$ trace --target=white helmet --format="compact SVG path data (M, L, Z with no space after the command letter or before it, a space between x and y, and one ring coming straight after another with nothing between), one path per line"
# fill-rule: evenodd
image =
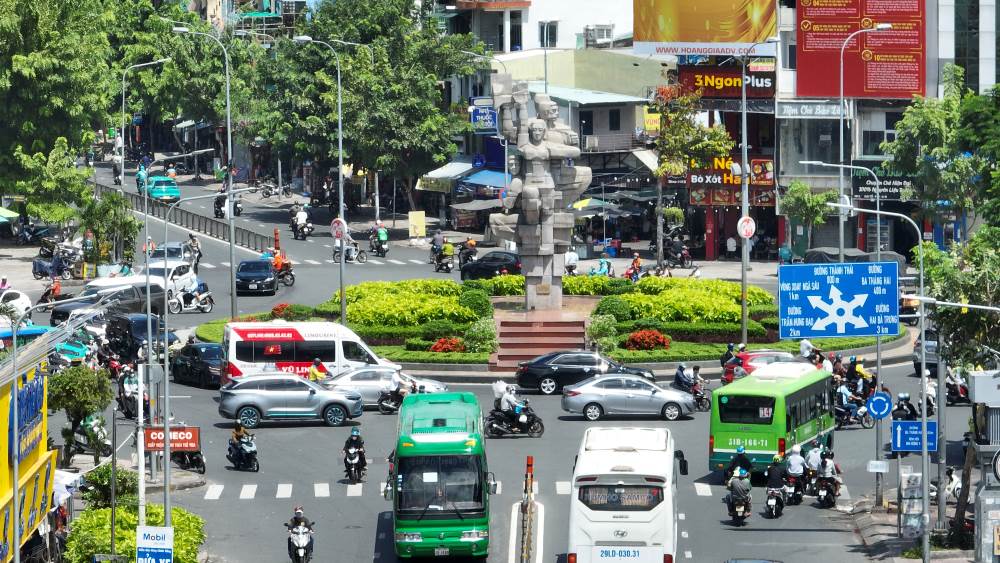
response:
M799 445L795 445L794 447L793 445L792 452L794 454L800 454L801 452L801 448Z

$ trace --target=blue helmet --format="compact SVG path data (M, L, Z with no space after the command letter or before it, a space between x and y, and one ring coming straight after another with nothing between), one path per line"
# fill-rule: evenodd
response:
M745 453L745 449L744 446L741 445L737 447L736 451L738 454L742 454Z
M746 469L744 468L740 468L739 471L739 477L744 478L742 477L747 477L748 473Z
M850 356L849 361L851 363L856 363L857 361L857 360L856 356Z
M360 432L359 428L355 427L351 429L351 435L354 436L359 436L360 434Z
M729 343L727 346L728 351L733 351L734 347L735 347L733 343Z

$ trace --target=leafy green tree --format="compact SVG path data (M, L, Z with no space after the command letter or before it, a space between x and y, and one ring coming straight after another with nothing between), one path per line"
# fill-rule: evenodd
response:
M29 214L51 223L64 223L77 214L77 209L91 200L93 191L86 183L92 171L88 168L76 168L74 164L75 156L71 151L65 138L60 137L55 140L53 148L47 155L40 152L33 154L25 154L20 146L14 148L14 156L17 161L22 175L14 181L15 191L27 197Z
M651 108L655 112L660 114L660 131L656 141L656 147L659 152L658 177L685 174L690 167L704 168L713 157L728 156L735 143L722 125L708 127L695 118L699 110L698 103L701 97L700 91L691 92L678 85L665 85L657 88ZM662 199L662 184L658 182L656 210L657 224L657 266L663 266L663 249L662 245L664 218Z
M815 194L809 185L801 181L796 180L791 183L786 193L781 199L781 210L787 217L796 221L804 226L807 238L807 248L811 248L812 231L815 224L823 224L831 208L826 204L837 201L837 193L832 190ZM791 242L791 224L787 222L787 239Z
M50 375L48 383L48 409L65 411L72 432L77 432L84 418L95 413L103 412L114 398L109 373L105 370L93 370L83 365L71 367Z
M136 237L142 225L133 215L128 200L122 195L116 192L109 192L88 203L81 214L81 227L92 231L94 239L94 254L91 258L100 261L109 260L113 262L123 259L127 262L131 261L136 243Z
M88 509L110 508L112 506L111 499L111 464L102 464L86 474L87 489L82 491L81 495ZM138 473L118 466L115 471L115 503L119 506L136 506L138 499Z

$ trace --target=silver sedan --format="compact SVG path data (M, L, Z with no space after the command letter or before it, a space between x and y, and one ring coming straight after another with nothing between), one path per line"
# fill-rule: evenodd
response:
M365 404L371 406L376 405L381 391L392 391L392 375L395 370L391 367L367 366L352 370L323 381L324 385L332 389L350 389L360 393ZM419 391L430 393L448 392L448 388L446 384L435 380L419 378L400 372L401 379L408 384L415 384Z
M596 421L606 415L654 415L672 421L695 411L695 404L691 395L677 390L662 388L640 377L632 376L602 376L589 379L564 388L561 403L562 409L566 412L583 415L587 420Z

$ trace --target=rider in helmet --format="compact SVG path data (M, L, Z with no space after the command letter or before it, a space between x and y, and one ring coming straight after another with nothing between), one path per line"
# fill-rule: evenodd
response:
M501 411L507 418L511 429L516 432L520 432L521 426L519 419L520 410L523 406L516 396L516 388L512 385L508 385L500 399L500 405Z
M304 516L303 506L298 506L294 508L293 516L285 526L290 530L291 530L301 525L305 527L311 532L313 531L313 522ZM294 554L295 550L290 536L287 543L288 547L288 554L290 559L295 560ZM315 549L315 541L313 538L310 543L310 552Z
M735 346L732 342L727 345L727 349L720 358L720 367L725 368L727 363L735 356L734 352Z
M319 357L314 358L313 362L308 371L308 380L314 382L319 382L325 378L325 369Z
M726 485L730 492L727 496L726 500L730 515L733 515L733 505L735 501L745 500L748 506L751 500L751 485L749 476L750 474L747 469L739 468L735 474L729 479ZM745 513L748 517L750 513L749 506Z
M357 427L353 427L349 436L344 445L342 452L345 458L345 471L347 468L347 453L350 448L355 448L358 450L360 458L360 467L363 472L366 469L367 463L365 454L364 441L360 434L360 429Z
M739 468L746 470L748 472L752 471L753 467L753 463L746 455L744 446L738 445L736 451L736 455L734 455L727 470L727 475L735 474L735 470Z
M782 455L775 455L772 459L772 461L765 471L767 479L767 489L769 493L772 490L777 490L783 494L784 483L788 473L783 463Z

